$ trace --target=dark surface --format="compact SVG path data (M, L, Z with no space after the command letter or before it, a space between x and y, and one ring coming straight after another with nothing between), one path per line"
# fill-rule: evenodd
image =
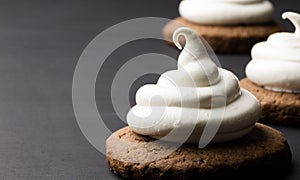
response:
M100 153L89 144L82 134L76 122L72 106L72 80L75 67L81 53L87 44L98 34L105 29L117 23L128 19L147 16L163 17L172 18L178 16L177 11L178 0L153 0L149 1L143 0L120 1L112 0L91 1L80 0L55 0L49 1L32 0L24 1L8 0L0 2L0 99L0 179L118 179L109 170L105 160L105 156ZM112 62L106 67L104 75L97 83L96 90L96 97L100 110L109 127L114 130L124 125L116 117L110 105L111 101L107 89L101 87L101 83L109 83L112 70L125 60L144 53L156 52L175 57L180 53L176 49L167 46L164 42L152 40L143 40L128 44L118 50L115 54L111 56ZM300 155L299 130L295 128L276 127L285 134L291 146L293 154L293 167L284 179L300 179ZM250 55L219 55L222 66L236 73L239 78L244 77L244 67L250 59ZM280 20L280 14L286 9L300 11L300 5L299 1L286 0L282 1L277 0L276 19L288 28L292 28L289 23ZM149 80L153 81L156 78L150 77Z

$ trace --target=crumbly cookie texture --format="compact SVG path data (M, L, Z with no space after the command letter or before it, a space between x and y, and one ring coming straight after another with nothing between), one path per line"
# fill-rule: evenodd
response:
M226 177L230 178L247 177L250 179L256 176L261 177L265 175L270 178L270 174L275 176L276 172L281 173L285 171L289 166L291 159L291 154L289 146L286 139L279 131L264 125L257 123L253 130L247 135L237 140L231 142L219 144L211 144L203 149L199 149L196 145L183 145L172 153L155 161L157 155L162 154L172 146L172 144L166 143L152 143L156 139L138 135L132 131L129 127L122 128L111 135L106 142L106 155L107 161L112 171L116 174L126 179L167 179L171 178L182 179L217 178L222 178ZM137 162L140 158L143 162L141 163Z
M278 124L283 125L300 126L300 94L289 93L279 92L275 92L268 90L264 89L264 88L257 85L252 82L247 78L240 81L241 87L249 91L258 98L261 104L262 110L262 116L260 122L268 124Z
M196 31L199 35L203 36L213 49L215 51L219 53L243 53L250 52L253 45L258 42L266 40L269 35L284 29L281 26L274 22L264 24L244 25L224 26L202 25L196 24L188 21L181 17L178 17L171 21L164 27L163 31L163 35L165 39L171 44L173 44L172 37L175 30L180 27L184 26L192 29Z

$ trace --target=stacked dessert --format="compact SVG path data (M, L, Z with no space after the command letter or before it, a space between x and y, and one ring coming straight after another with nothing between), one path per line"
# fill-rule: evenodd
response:
M259 176L284 170L291 162L291 153L287 141L281 133L267 126L256 123L260 116L261 111L259 102L253 95L246 90L240 88L238 80L234 74L224 69L217 67L211 59L202 41L194 31L186 28L179 28L174 34L174 42L180 50L179 36L185 37L186 44L178 59L178 69L164 73L155 84L146 85L140 88L136 95L137 105L131 108L126 118L129 126L121 129L112 134L106 141L106 155L109 166L113 172L127 179L165 179L169 178L184 179L209 178L230 178Z
M281 27L273 21L274 7L269 1L265 0L190 0L182 0L179 6L179 12L181 16L167 24L163 30L164 38L170 42L172 42L172 35L177 28L183 26L193 29L200 35L204 37L216 52L227 53L236 53L249 52L254 44L260 41L266 40L269 35L276 32L281 31Z
M287 18L293 23L296 28L295 33L289 33L285 32L272 34L267 41L256 44L252 50L252 59L246 68L246 74L248 78L241 81L241 86L253 93L259 100L262 106L262 115L261 122L289 125L300 125L300 72L299 74L300 66L300 15L292 12L287 12L282 15L284 19Z

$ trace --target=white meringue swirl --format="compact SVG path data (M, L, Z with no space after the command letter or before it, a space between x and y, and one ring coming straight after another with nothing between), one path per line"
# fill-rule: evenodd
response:
M298 93L300 92L300 72L299 74L300 66L300 14L295 13L291 12L286 12L281 16L285 19L289 19L293 23L296 28L295 33L289 33L285 32L277 33L271 35L266 42L261 42L255 45L252 50L252 61L247 65L246 70L247 77L253 82L270 90L277 91L287 92Z
M269 1L265 0L182 0L179 6L179 12L182 17L192 22L201 24L214 25L226 25L245 24L264 23L272 20L274 13L274 7Z
M185 142L190 143L199 143L199 139L203 132L207 123L212 122L217 123L218 118L222 119L215 135L213 134L213 142L218 142L229 141L240 137L246 134L252 129L260 114L260 107L259 103L255 97L247 91L240 88L238 80L234 74L226 70L217 67L210 57L202 41L195 32L187 28L178 28L174 34L174 42L180 50L182 48L178 41L180 35L184 36L186 40L186 44L179 57L178 62L178 69L164 73L159 79L157 84L146 85L140 88L136 94L136 101L137 105L130 109L127 116L127 121L132 130L137 133L143 135L147 135L156 138L164 137L166 141L180 142L182 136L189 135ZM183 131L191 131L190 134Z

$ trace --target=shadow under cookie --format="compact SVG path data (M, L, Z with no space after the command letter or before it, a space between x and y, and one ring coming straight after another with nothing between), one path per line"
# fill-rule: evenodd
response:
M135 134L129 127L122 128L111 135L106 142L106 157L111 170L116 174L127 179L188 179L211 178L236 178L251 179L257 176L261 177L273 175L282 174L289 167L291 160L291 154L289 146L284 136L279 131L264 125L257 123L252 131L247 135L237 140L231 142L216 144L212 144L200 150L196 145L184 145L177 147L173 144L160 142L155 142L155 139Z
M290 125L291 126L300 126L300 94L288 93L280 92L276 92L264 89L264 88L257 85L252 82L247 78L240 80L240 86L245 89L249 91L260 101L262 110L262 116L260 122L268 124Z
M177 28L182 27L187 27L192 29L200 35L202 35L212 48L215 51L219 53L245 53L250 52L254 44L258 42L265 41L269 35L279 31L282 31L282 27L274 22L264 24L246 25L224 26L202 25L196 24L188 21L181 17L179 17L169 22L164 28L163 33L164 39L168 41L171 44L173 44L173 40L172 38L173 34Z

